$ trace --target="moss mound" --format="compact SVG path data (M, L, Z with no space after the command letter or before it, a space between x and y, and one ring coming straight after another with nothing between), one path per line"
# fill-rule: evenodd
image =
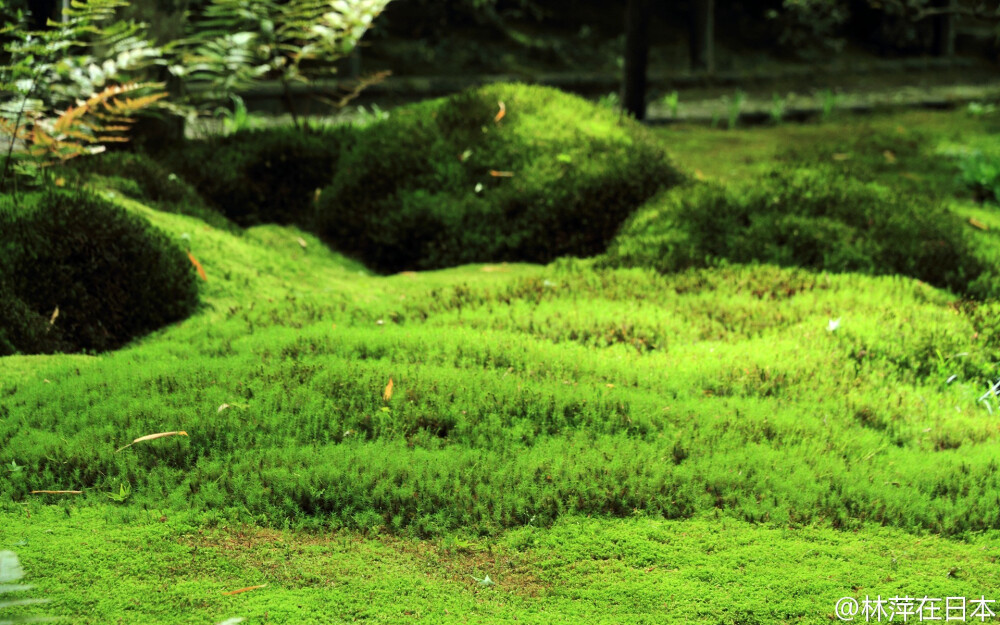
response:
M65 171L83 183L90 183L101 188L111 189L145 203L156 206L160 210L197 217L215 227L233 231L238 228L218 211L208 207L191 185L146 154L127 152L106 152L95 156L71 160Z
M576 97L550 88L512 84L497 84L397 109L390 118L368 126L343 153L333 182L323 190L317 209L316 228L336 249L356 256L380 272L437 268L473 262L504 261L548 262L561 255L591 255L601 252L628 214L659 189L682 180L657 142L639 125Z
M316 191L331 182L343 142L349 141L355 130L349 126L342 127L297 129L288 127L242 131L228 136L187 142L180 149L164 154L161 159L165 166L192 184L205 200L228 218L243 227L269 223L309 225Z
M181 249L149 223L90 193L51 190L21 197L16 204L9 195L0 197L0 302L0 356L16 352L29 353L114 349L136 337L191 314L197 302L197 288L191 264Z
M673 191L650 203L626 224L601 261L605 266L643 266L666 272L730 262L743 263L759 262L829 271L906 275L958 293L981 295L985 265L974 253L963 231L963 224L942 205L917 196L904 195L876 184L860 182L822 167L785 173L774 171L751 183L730 186L700 184Z

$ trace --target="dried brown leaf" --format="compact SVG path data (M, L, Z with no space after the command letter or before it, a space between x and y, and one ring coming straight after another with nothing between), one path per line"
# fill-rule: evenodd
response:
M198 274L203 281L207 281L207 276L201 264L193 255L189 250L187 254L191 262L196 269Z
M115 452L117 453L137 443L172 436L183 436L187 437L188 435L186 431L172 431L170 432L163 432L144 436L134 439L131 443L120 448Z
M254 590L263 588L267 586L267 584L260 584L262 585L257 585L243 588L231 591L221 593L226 596L230 596L239 594Z

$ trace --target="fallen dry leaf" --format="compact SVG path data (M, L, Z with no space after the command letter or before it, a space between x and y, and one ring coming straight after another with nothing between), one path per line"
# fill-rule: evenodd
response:
M74 490L32 490L30 494L82 494L84 491Z
M263 588L267 586L267 584L260 584L262 585L257 585L243 588L236 590L221 593L226 596L230 596L235 595L254 590Z
M54 324L59 315L59 308L57 304L50 318L50 325Z
M184 431L170 431L172 432L167 432L152 434L137 438L133 440L133 444L136 443L160 438L165 437L178 435L187 437L189 435Z
M222 411L231 407L228 403L223 403L218 407L217 412L217 413L221 413Z
M506 113L506 109L505 105L503 101L498 101L499 111L496 115L494 119L495 122L498 123L502 120Z
M394 383L392 378L390 377L383 394L383 398L387 403L391 399L393 392Z
M199 262L193 255L189 250L187 253L190 260L196 269L198 274L203 281L207 281L207 276L202 266Z
M976 228L984 231L989 230L988 225L974 218L969 218L969 224Z
M308 248L307 247L307 243L303 238L299 237L297 239L298 244L304 249Z
M842 161L847 160L851 157L850 154L842 153L835 153L832 155L832 159L836 161Z
M143 436L135 439L129 444L118 449L116 453L137 443L172 436L183 436L187 437L188 435L186 431L172 431L170 432L164 432Z
M513 177L515 173L507 171L490 170L489 174L493 177Z
M702 171L698 169L694 170L694 178L700 181L704 181L706 178Z
M882 153L885 159L888 164L894 164L897 159L893 151L887 149Z

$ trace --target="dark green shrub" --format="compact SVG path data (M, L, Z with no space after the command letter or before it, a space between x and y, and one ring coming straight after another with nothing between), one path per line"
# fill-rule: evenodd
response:
M0 312L5 330L0 336L0 346L4 351L37 352L115 349L131 339L189 315L198 301L193 267L181 249L147 222L91 193L52 190L20 197L16 205L9 195L0 198L0 291L5 291ZM60 312L54 323L49 322L57 306Z
M108 188L148 204L154 205L161 210L194 216L218 228L234 230L235 226L219 212L208 207L195 190L179 176L145 154L128 152L106 152L92 157L69 160L68 174L78 176L84 182L96 184L103 188Z
M287 127L244 131L227 136L187 142L180 149L161 155L164 165L192 184L206 201L242 227L265 223L297 223L308 226L316 191L330 182L340 154L341 144L349 140L354 130L348 126L323 129L296 129Z
M602 262L611 266L644 266L667 272L728 262L743 263L760 262L838 272L907 275L963 294L984 269L983 263L974 254L960 223L944 206L916 196L903 195L876 184L860 182L825 168L784 173L773 172L753 182L729 187L702 183L673 191L652 202L632 218L612 244Z
M591 255L601 252L624 219L659 188L676 184L681 178L659 145L638 125L574 96L546 87L498 84L394 110L390 118L366 127L343 153L333 183L321 192L315 227L336 249L356 256L379 272L436 268L473 262L504 261L547 262L561 255ZM495 122L502 101L506 115Z
M995 202L1000 201L1000 155L978 152L972 152L961 157L958 162L961 180L968 188L972 190L977 201L983 202L990 201Z

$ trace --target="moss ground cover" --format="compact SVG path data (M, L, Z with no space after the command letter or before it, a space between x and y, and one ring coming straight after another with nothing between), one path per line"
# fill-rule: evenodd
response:
M857 533L818 528L770 527L708 515L682 521L645 518L611 519L566 518L545 530L527 525L492 540L456 535L421 541L351 533L269 529L240 525L205 527L201 520L169 510L133 510L31 505L4 518L0 540L16 546L30 582L52 602L36 609L84 623L179 623L199 625L242 614L250 623L559 623L825 623L834 618L834 603L842 597L913 595L988 597L1000 587L996 569L997 545L986 539L967 544L930 536L917 537L892 528L872 527Z
M662 274L653 267L608 267L607 259L563 259L546 266L500 263L378 277L295 227L269 225L250 228L238 236L191 216L157 210L116 194L116 202L187 244L205 268L197 314L114 351L95 356L12 356L0 362L0 548L17 550L35 585L56 600L51 611L91 622L205 623L240 614L256 622L494 622L518 617L519 622L828 622L838 596L900 592L975 596L997 590L992 537L1000 527L1000 483L995 400L977 401L999 374L1000 329L993 300L968 301L909 276L827 272L791 266L725 264ZM797 160L818 159L855 124L923 129L918 153L989 130L990 121L923 113L823 126L725 132L686 128L655 131L680 161L717 182L747 180L789 157L788 145L814 146ZM942 157L924 171L928 188L966 231L979 263L996 266L1000 218L953 183L954 164ZM892 190L905 187L908 170L886 169L868 181ZM186 431L122 449L137 436ZM78 495L32 495L32 490L80 490ZM264 584L262 588L231 596L221 592ZM990 229L968 226L970 216Z

